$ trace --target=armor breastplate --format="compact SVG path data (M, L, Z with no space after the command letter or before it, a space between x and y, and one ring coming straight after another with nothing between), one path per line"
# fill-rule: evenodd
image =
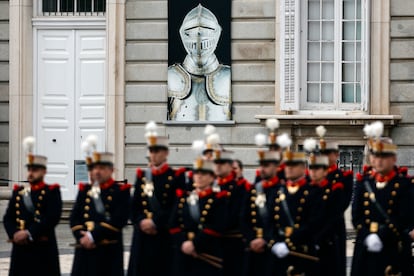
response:
M172 98L170 116L171 120L184 121L200 120L215 121L223 121L232 119L230 110L231 102L231 71L229 66L219 65L217 69L210 74L203 76L192 75L185 70L182 66L177 64L172 66L168 70L168 97Z

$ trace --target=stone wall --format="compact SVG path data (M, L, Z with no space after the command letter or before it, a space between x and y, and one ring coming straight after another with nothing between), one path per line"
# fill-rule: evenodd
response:
M0 3L0 178L8 178L8 166L9 154L8 148L9 134L9 0L2 0ZM7 183L0 182L0 186L9 184Z
M414 133L414 1L394 0L390 1L391 7L391 48L390 53L391 57L390 68L390 110L391 114L398 114L402 115L402 119L398 127L393 130L392 135L393 139L399 146L399 154L400 164L406 165L412 170L414 167L414 139L413 141Z
M256 150L253 145L255 133L265 130L253 116L260 114L274 114L275 100L275 1L262 1L234 0L232 4L232 80L233 114L234 124L218 126L218 130L225 147L236 152L236 157L241 159L247 166L246 176L251 179L253 170L256 166ZM145 152L144 125L149 120L154 120L159 123L166 122L167 62L168 58L167 45L167 1L128 0L126 10L126 112L126 144L125 155L126 175L129 180L134 179L135 167L146 165ZM190 147L193 140L203 138L203 125L168 125L162 128L162 132L170 137L170 163L174 166L190 165L194 157Z

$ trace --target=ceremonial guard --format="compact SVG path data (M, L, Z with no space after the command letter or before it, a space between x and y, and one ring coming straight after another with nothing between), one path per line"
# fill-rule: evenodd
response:
M352 221L357 233L353 259L351 275L399 275L402 271L404 275L413 275L412 272L406 272L407 265L405 262L410 258L404 255L411 253L406 250L402 250L407 240L410 222L412 218L412 200L410 182L404 173L396 165L397 146L393 144L390 138L382 137L383 129L383 122L372 123L369 143L373 157L373 169L370 174L358 175L355 189L355 193L352 208Z
M168 230L168 223L174 203L175 193L177 186L175 178L181 178L186 169L176 171L169 166L167 162L167 158L169 153L167 137L158 135L158 126L153 122L149 122L146 126L146 132L147 146L149 151L150 165L147 169L137 169L136 173L135 190L132 201L131 221L134 227L128 271L128 276L137 276L168 275L170 270L172 248L170 237Z
M269 205L267 203L275 194L280 180L277 175L281 157L278 151L265 150L261 148L258 152L261 180L253 185L245 184L246 192L245 200L242 207L242 230L246 245L245 260L243 264L243 275L249 276L260 275L264 275L267 267L270 255L270 251L267 244L270 233L267 232L266 224L269 220L272 211L268 209ZM256 143L260 148L266 144L266 136L262 134L257 134L255 138Z
M244 250L243 236L240 229L241 215L241 207L243 203L243 199L245 194L245 188L243 183L238 183L232 166L233 162L233 152L216 147L214 154L215 171L217 178L213 188L216 191L226 191L228 194L226 210L228 210L228 218L226 223L222 240L223 244L224 264L224 275L241 275L242 271L242 267L239 263L243 260Z
M340 191L342 204L341 207L341 212L338 214L335 226L333 230L336 238L337 257L335 261L336 262L335 266L337 269L335 275L340 276L346 276L346 230L344 214L350 204L353 192L353 172L350 170L345 170L338 168L337 164L339 157L339 145L335 142L331 141L327 141L324 139L326 132L326 128L323 126L317 126L316 132L320 139L319 142L319 149L322 155L328 157L329 165L327 178L331 185L336 185L336 183L341 183L343 187Z
M340 257L339 247L339 240L335 230L338 218L343 216L342 203L344 195L343 190L344 185L340 182L330 183L327 178L329 163L327 155L321 155L317 145L317 140L310 138L305 140L303 145L305 150L309 154L308 161L309 176L311 181L311 185L320 189L320 197L318 200L322 202L320 211L323 215L319 226L314 236L314 240L317 247L317 255L320 259L319 263L320 270L318 275L325 276L340 275L341 269L339 261Z
M187 191L180 189L176 189L176 202L171 219L169 231L173 240L173 258L172 275L177 275L198 276L223 275L223 250L221 244L221 240L226 218L226 204L225 199L227 196L227 191L215 192L212 187L215 180L213 162L200 157L195 160L193 167L194 175L194 191ZM201 141L194 141L193 148L197 153L201 153L203 143L198 143Z
M112 276L124 274L123 263L123 246L122 229L127 223L128 217L131 185L115 182L112 176L114 168L113 159L113 154L108 152L96 152L96 142L97 138L94 136L89 136L90 148L86 147L83 149L92 153L92 158L88 155L86 160L93 183L80 183L77 197L70 216L70 224L72 232L76 240L74 258L71 275L75 276L92 275L105 275Z
M283 134L278 137L278 143L281 147L286 149L283 153L283 161L285 164L285 169L286 185L280 185L278 191L269 202L271 212L270 216L271 230L271 239L268 243L272 253L269 264L269 269L267 275L295 275L303 273L306 275L319 275L318 270L318 259L316 256L315 244L312 238L320 225L321 215L321 210L319 196L319 188L310 185L310 181L306 174L306 156L304 152L296 152L290 151L291 141L287 134Z
M60 276L59 260L59 256L55 232L55 228L59 221L62 209L62 203L59 184L48 185L44 181L46 171L47 157L34 154L35 139L32 137L26 137L23 143L27 156L27 180L30 186L15 185L3 221L10 242L13 243L10 262L9 276L16 276L40 275L49 276Z

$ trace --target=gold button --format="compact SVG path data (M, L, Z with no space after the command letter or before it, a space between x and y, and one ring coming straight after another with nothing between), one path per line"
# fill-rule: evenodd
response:
M370 222L370 219L366 219L365 222L366 224L370 224L371 220Z
M358 225L357 226L358 231L359 230L362 229L362 225L360 224Z
M392 214L392 210L390 209L388 209L387 212L388 214Z
M326 196L325 194L323 197L323 200L327 200L328 198L327 194Z
M146 195L143 191L141 194L141 197L146 197Z
M20 219L18 218L16 218L16 222L19 223L20 221Z
M145 206L147 206L147 202L146 201L142 201L142 205Z
M330 189L326 189L326 193L330 193Z
M17 208L21 207L20 206L19 203L16 203L15 206Z
M205 209L209 210L211 207L211 205L207 204L205 205Z
M39 200L43 200L43 196L39 196L38 198Z
M398 189L400 185L399 183L395 183L394 186L394 187Z
M394 201L393 200L389 200L388 204L389 202L389 205L393 205Z
M201 219L200 217L200 222L205 222L205 218L203 216Z
M333 179L332 184L334 184L338 181L334 180Z
M168 184L165 184L165 188L168 189L170 188L170 184L166 183Z
M256 223L257 222L256 219L252 219L252 223Z
M16 212L16 215L20 215L20 211L18 209Z
M303 204L305 203L305 199L303 197L301 200L300 198L300 203Z
M185 201L185 198L181 198L180 201L182 203L186 202Z
M184 205L181 203L179 203L178 206L178 208L183 208Z
M277 205L274 209L275 211L279 211L280 209L279 205L278 207Z
M391 194L392 196L396 196L397 194L397 192L396 191L392 191Z
M42 190L41 193L43 195L45 195L46 191L45 193L45 190Z
M40 215L40 211L38 210L36 210L35 213L36 215Z
M299 229L300 225L298 224L294 224L294 228Z
M16 196L16 201L19 201L21 199L20 196Z
M393 224L389 224L389 228L394 228L394 225Z
M279 215L275 215L274 218L275 220L279 220L280 216Z
M89 215L85 213L84 216L85 219L89 218Z
M107 199L108 201L112 201L112 196L108 196Z
M255 204L251 204L250 206L251 208L255 208L257 206Z
M203 216L205 216L209 213L205 210L203 210L202 213Z
M41 207L41 204L39 203L36 204L37 207Z
M184 228L184 224L180 224L180 228Z
M296 220L299 221L301 220L301 217L300 216L296 216Z
M303 194L304 194L306 197L309 193L306 189Z
M297 210L298 212L302 212L303 210L303 208L302 207L298 207Z
M364 206L369 206L369 201L364 201Z
M173 178L172 176L168 176L168 180L170 181L174 179Z
M364 195L364 197L368 198L369 197L369 193L367 192L365 192Z
M335 178L338 178L339 176L339 174L335 174Z
M253 188L251 191L252 194L255 194L256 192L255 188L254 190Z
M88 198L86 198L85 201L86 203L90 203L91 200Z
M252 216L256 216L256 212L254 211L252 211L251 214Z
M168 194L167 193L163 193L163 197L168 197Z
M84 208L84 210L88 211L89 209L90 211L90 208L87 204Z
M209 200L207 201L209 204L213 203L213 199L209 198L211 199L207 199Z
M364 213L365 215L369 215L370 213L370 211L369 210L365 210Z

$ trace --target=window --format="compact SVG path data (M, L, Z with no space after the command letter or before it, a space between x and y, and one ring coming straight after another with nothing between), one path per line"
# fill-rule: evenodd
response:
M41 10L43 16L60 15L103 15L105 11L106 7L106 0L41 0Z
M282 5L281 70L281 110L328 110L332 111L351 110L366 110L368 89L367 82L368 73L367 48L367 21L366 5L368 0L284 0Z

